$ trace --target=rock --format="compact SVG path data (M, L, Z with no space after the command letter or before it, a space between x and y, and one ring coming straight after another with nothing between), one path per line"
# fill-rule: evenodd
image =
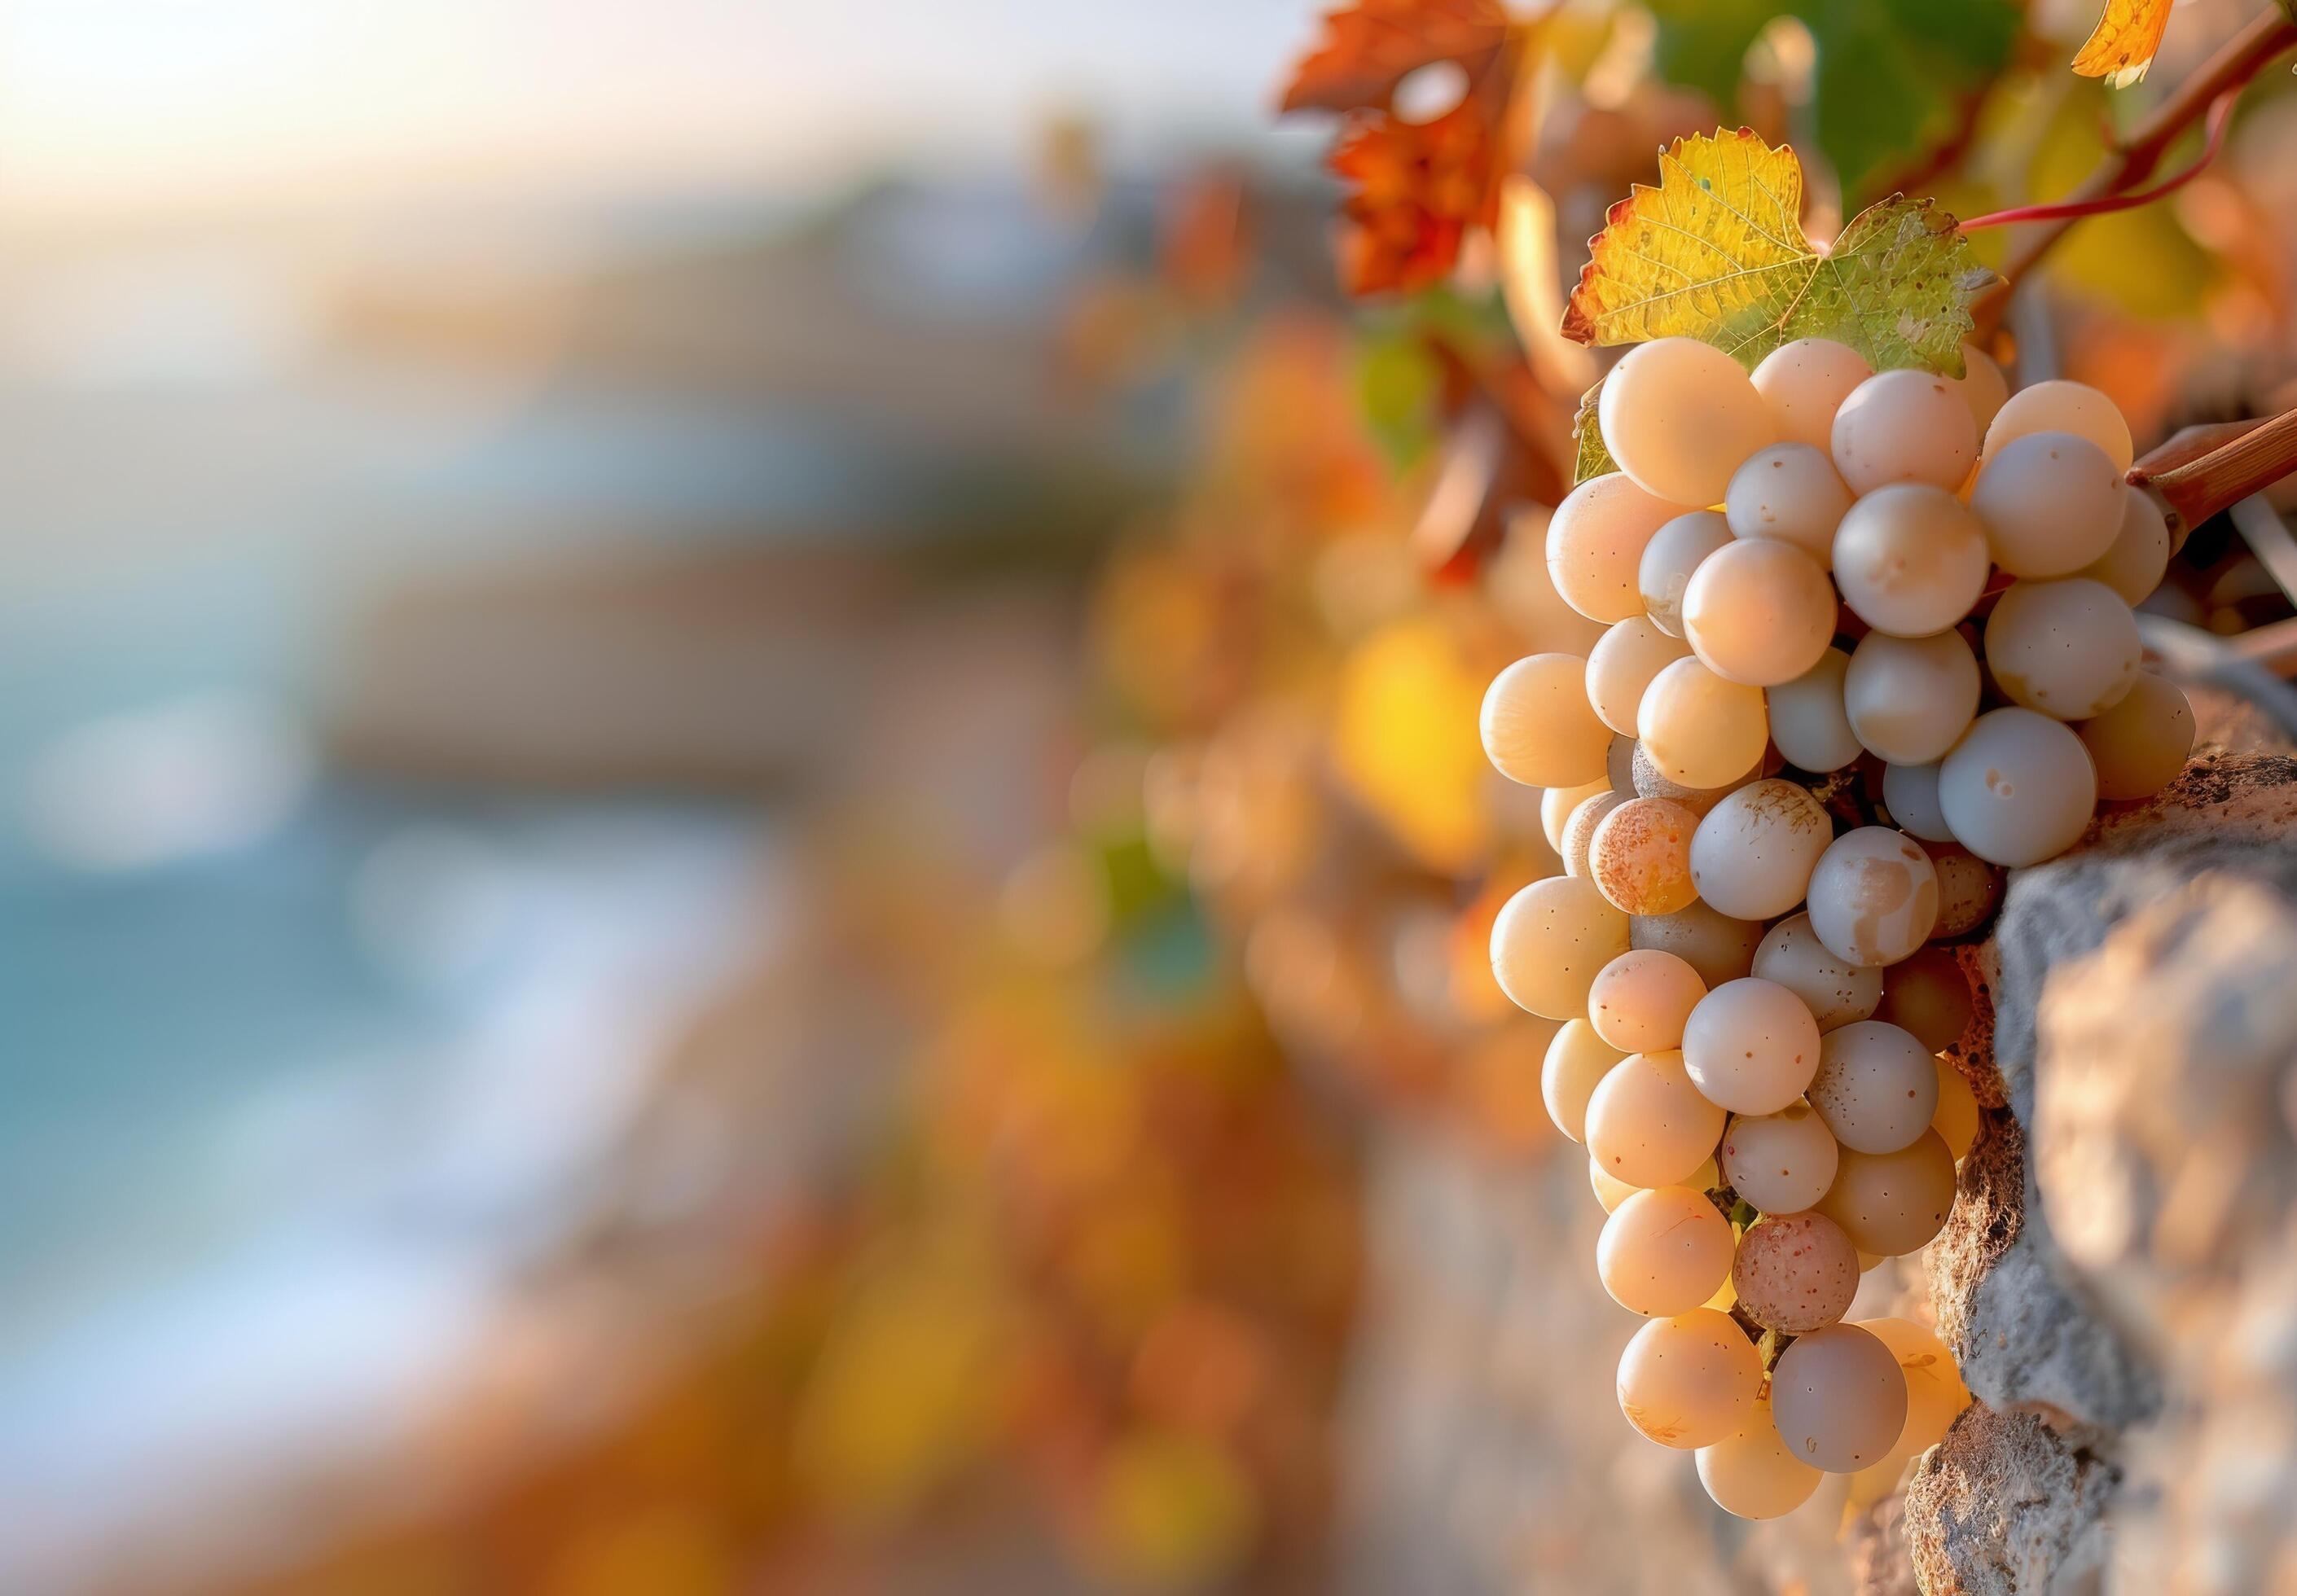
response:
M1941 1443L1918 1462L1905 1495L1905 1526L1914 1575L1924 1596L2029 1596L2068 1586L2102 1569L2110 1543L2103 1518L2120 1480L2114 1466L2069 1442L2038 1414L1996 1411L1980 1403L1965 1410Z

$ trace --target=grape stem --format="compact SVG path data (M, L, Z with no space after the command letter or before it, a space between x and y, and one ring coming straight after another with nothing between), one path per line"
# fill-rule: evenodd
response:
M2181 172L2144 189L2092 199L2035 204L2005 209L1961 222L1960 231L1966 233L1983 228L2031 222L2069 220L2137 208L2161 199L2186 185L2205 170L2219 153L2240 90L2229 88L2211 104L2206 144L2199 158Z

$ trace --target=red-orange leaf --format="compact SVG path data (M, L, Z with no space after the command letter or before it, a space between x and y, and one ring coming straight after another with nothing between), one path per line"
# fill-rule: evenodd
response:
M2072 70L2081 76L2106 78L2117 87L2140 79L2160 47L2171 12L2171 0L2108 0L2097 23L2072 62Z
M1386 109L1399 81L1417 69L1443 62L1456 62L1474 79L1493 64L1505 43L1509 19L1497 0L1362 0L1327 14L1324 35L1317 48L1302 60L1283 95L1281 109L1287 112L1309 109L1344 111L1367 108Z

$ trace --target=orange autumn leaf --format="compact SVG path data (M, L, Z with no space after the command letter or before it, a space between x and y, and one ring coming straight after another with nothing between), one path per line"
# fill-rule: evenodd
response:
M2081 76L2105 78L2114 86L2125 86L2141 78L2160 47L2169 20L2173 0L2108 0L2097 24L2072 62L2072 70Z
M1280 103L1284 112L1313 109L1343 111L1371 108L1386 109L1398 83L1415 70L1443 62L1455 62L1473 79L1492 64L1506 41L1508 17L1497 0L1364 0L1327 14L1323 40L1299 64Z

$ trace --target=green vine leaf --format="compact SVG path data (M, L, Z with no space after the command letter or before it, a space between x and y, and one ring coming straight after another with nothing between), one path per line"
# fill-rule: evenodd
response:
M1574 484L1618 469L1601 435L1598 415L1598 402L1602 384L1601 379L1584 393L1574 419L1573 436L1575 449Z

